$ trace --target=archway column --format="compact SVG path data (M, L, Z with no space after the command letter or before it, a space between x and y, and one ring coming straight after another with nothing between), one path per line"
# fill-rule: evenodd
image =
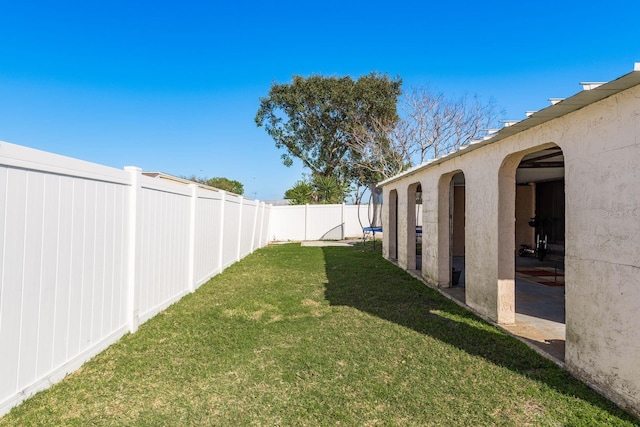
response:
M509 299L514 297L513 291L509 292L509 286L513 287L513 283L499 281L498 268L498 238L501 226L498 219L498 177L499 163L492 159L483 159L476 162L465 171L466 221L465 234L466 248L465 253L466 269L465 274L466 304L485 316L496 322L504 322L504 309L509 303Z
M516 219L515 215L516 205L516 170L521 159L522 154L515 154L509 156L503 161L498 173L498 197L497 216L498 234L497 251L498 255L497 299L497 310L496 319L499 324L515 324L515 265L514 261L515 251L515 241Z
M386 186L383 190L382 229L383 227L383 256L387 259L395 259L398 257L397 250L398 246L397 235L397 219L398 211L397 206L398 202L397 197L398 192L394 189L387 189Z
M409 263L408 238L408 193L406 185L405 187L397 190L397 199L398 203L397 208L397 261L399 266L403 269L407 270L411 267ZM414 251L414 261L415 259L415 249Z
M428 284L439 286L439 255L438 244L439 240L438 235L439 231L438 206L438 181L433 179L421 181L422 191L422 230L422 253L421 257L422 267L422 277Z
M455 172L451 172L441 176L438 183L437 214L437 286L444 288L451 287L451 250L450 246L451 234L450 226L451 216L451 180Z

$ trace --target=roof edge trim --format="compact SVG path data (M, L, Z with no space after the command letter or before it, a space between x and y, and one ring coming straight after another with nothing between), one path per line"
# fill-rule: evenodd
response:
M640 84L640 62L636 62L632 71L615 79L588 90L583 90L571 96L533 113L522 120L505 127L484 140L473 141L470 145L413 167L408 170L379 182L377 186L383 186L412 175L427 168L433 167L443 162L517 134L564 116L609 97L617 94Z

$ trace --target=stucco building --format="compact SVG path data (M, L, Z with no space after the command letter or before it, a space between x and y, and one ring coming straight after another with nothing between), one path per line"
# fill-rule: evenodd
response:
M427 284L443 289L452 287L452 265L456 259L464 270L463 302L480 315L502 325L517 324L516 290L518 285L516 267L520 245L534 246L536 234L546 235L549 245L549 259L554 261L564 280L565 347L564 362L565 368L636 414L640 414L640 190L640 63L636 63L633 71L607 83L583 83L583 91L563 100L552 100L552 105L452 153L419 166L383 182L383 255L405 269L416 270ZM534 216L545 220L544 227L533 228L527 222ZM415 214L417 201L423 205L421 218Z

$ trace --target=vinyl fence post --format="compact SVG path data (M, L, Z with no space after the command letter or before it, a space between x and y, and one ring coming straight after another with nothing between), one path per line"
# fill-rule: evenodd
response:
M259 233L258 248L264 247L263 246L263 242L264 222L264 216L266 207L266 203L261 201L260 206L260 224Z
M266 229L265 238L262 244L265 246L271 241L275 240L273 235L272 237L272 235L273 205L269 204L269 205L265 204L264 213L268 213L268 221L266 225Z
M343 202L341 206L341 240L344 240L345 238L345 203Z
M195 288L195 245L196 223L197 195L198 184L188 184L191 191L190 210L189 246L188 263L188 272L187 283L189 292L194 292Z
M226 192L220 189L221 199L221 203L219 223L220 227L219 244L219 262L220 272L222 272L224 268L224 263L223 265L224 259L223 255L224 247L224 227L225 219L224 219L226 199Z
M255 207L253 226L251 241L251 253L253 253L255 249L255 243L254 245L257 225L258 213L260 206L260 202L257 200L255 200L256 208Z
M236 238L237 244L236 261L239 261L241 258L241 241L242 237L243 219L243 205L244 197L240 196L239 219L238 224L237 236L237 240Z
M304 217L304 238L305 242L307 240L308 230L308 218L309 208L309 204L305 204Z
M132 334L137 331L139 324L139 282L137 272L138 264L137 266L139 248L138 245L138 234L142 221L141 183L142 169L132 166L128 166L123 169L129 173L130 179L130 184L128 197L129 201L129 206L127 218L128 223L127 230L127 251L127 317L129 330Z

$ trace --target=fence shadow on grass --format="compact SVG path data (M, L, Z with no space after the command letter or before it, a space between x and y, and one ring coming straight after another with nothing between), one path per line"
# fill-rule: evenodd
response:
M502 331L487 324L473 314L449 300L381 257L379 251L368 247L357 246L353 247L323 247L327 280L325 296L331 305L348 306L406 327L454 346L472 355L479 356L497 365L502 366L547 385L564 394L580 398L617 416L633 422L637 420L617 407L552 363Z

